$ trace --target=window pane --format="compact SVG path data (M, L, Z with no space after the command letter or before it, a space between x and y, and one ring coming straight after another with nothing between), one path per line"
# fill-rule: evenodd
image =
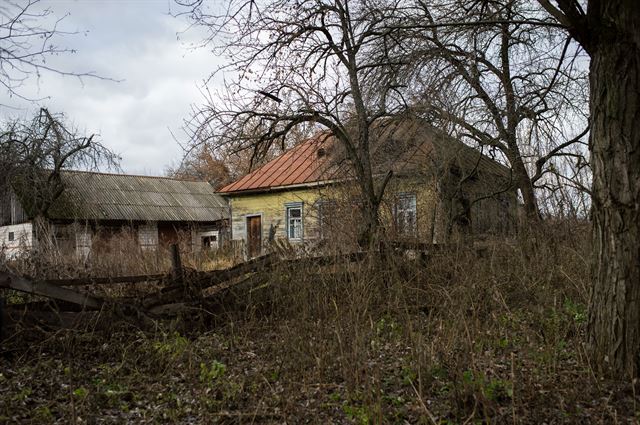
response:
M298 207L287 207L287 235L289 239L302 239L302 208Z
M396 199L396 203L394 212L395 214L395 219L396 229L399 234L412 234L416 232L416 194L401 194Z

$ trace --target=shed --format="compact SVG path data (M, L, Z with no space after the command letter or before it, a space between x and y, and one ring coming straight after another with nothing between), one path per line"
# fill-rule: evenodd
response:
M161 244L173 243L182 235L188 234L194 248L216 247L223 238L229 216L227 201L216 193L208 182L187 181L170 178L80 171L62 171L61 178L64 189L48 210L46 218L51 233L45 237L53 238L59 246L71 247L86 256L93 248L97 239L105 239L123 229L128 229L135 234L141 247L145 249L152 249ZM42 235L36 235L33 224L34 214L29 208L31 194L27 188L8 190L0 203L0 243L8 254L31 248Z

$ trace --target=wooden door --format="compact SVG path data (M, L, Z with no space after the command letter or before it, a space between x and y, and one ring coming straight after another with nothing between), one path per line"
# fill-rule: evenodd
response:
M248 253L249 257L255 257L260 255L262 243L261 242L262 234L261 217L259 216L246 217L247 241Z

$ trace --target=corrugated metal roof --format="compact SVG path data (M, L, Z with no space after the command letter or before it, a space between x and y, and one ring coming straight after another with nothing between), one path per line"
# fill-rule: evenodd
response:
M257 170L226 186L221 189L221 193L293 185L313 182L326 178L325 173L328 163L328 155L318 156L319 149L329 149L333 144L333 137L326 133L322 133L316 137L305 141L266 164Z
M210 183L177 180L168 178L73 171L63 171L62 178L65 189L60 197L49 210L49 218L54 219L119 220L136 221L165 221L210 222L229 218L229 210L226 200L216 193Z
M420 118L388 119L376 127L371 136L371 161L374 174L383 174L391 170L396 174L408 174L431 170L439 164L455 164L463 171L476 169L481 172L509 178L509 169L470 147L438 130ZM249 174L221 189L220 193L229 193L262 190L353 177L353 171L342 147L331 135L326 132L304 142Z

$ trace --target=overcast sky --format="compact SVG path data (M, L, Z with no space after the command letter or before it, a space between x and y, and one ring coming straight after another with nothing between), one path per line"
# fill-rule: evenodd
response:
M66 36L58 41L59 45L77 50L74 54L63 55L51 59L49 63L65 70L77 72L94 71L100 75L124 81L117 82L85 78L82 83L76 78L45 73L39 78L32 78L20 90L20 94L36 98L49 97L45 100L36 104L15 99L7 99L7 93L0 93L0 104L9 105L20 109L14 111L0 105L1 119L11 116L30 116L41 104L53 111L66 113L73 123L88 133L99 133L103 143L121 155L123 170L128 173L151 175L162 175L168 164L179 162L183 152L172 136L171 132L184 141L185 137L181 132L182 119L188 118L191 105L202 103L203 99L199 91L202 81L220 64L208 49L189 49L190 44L202 39L202 33L195 28L183 33L188 24L187 20L171 17L169 11L176 12L176 5L170 0L43 0L40 6L49 8L59 17L69 13L60 26L67 31L88 31L87 35L81 34Z

